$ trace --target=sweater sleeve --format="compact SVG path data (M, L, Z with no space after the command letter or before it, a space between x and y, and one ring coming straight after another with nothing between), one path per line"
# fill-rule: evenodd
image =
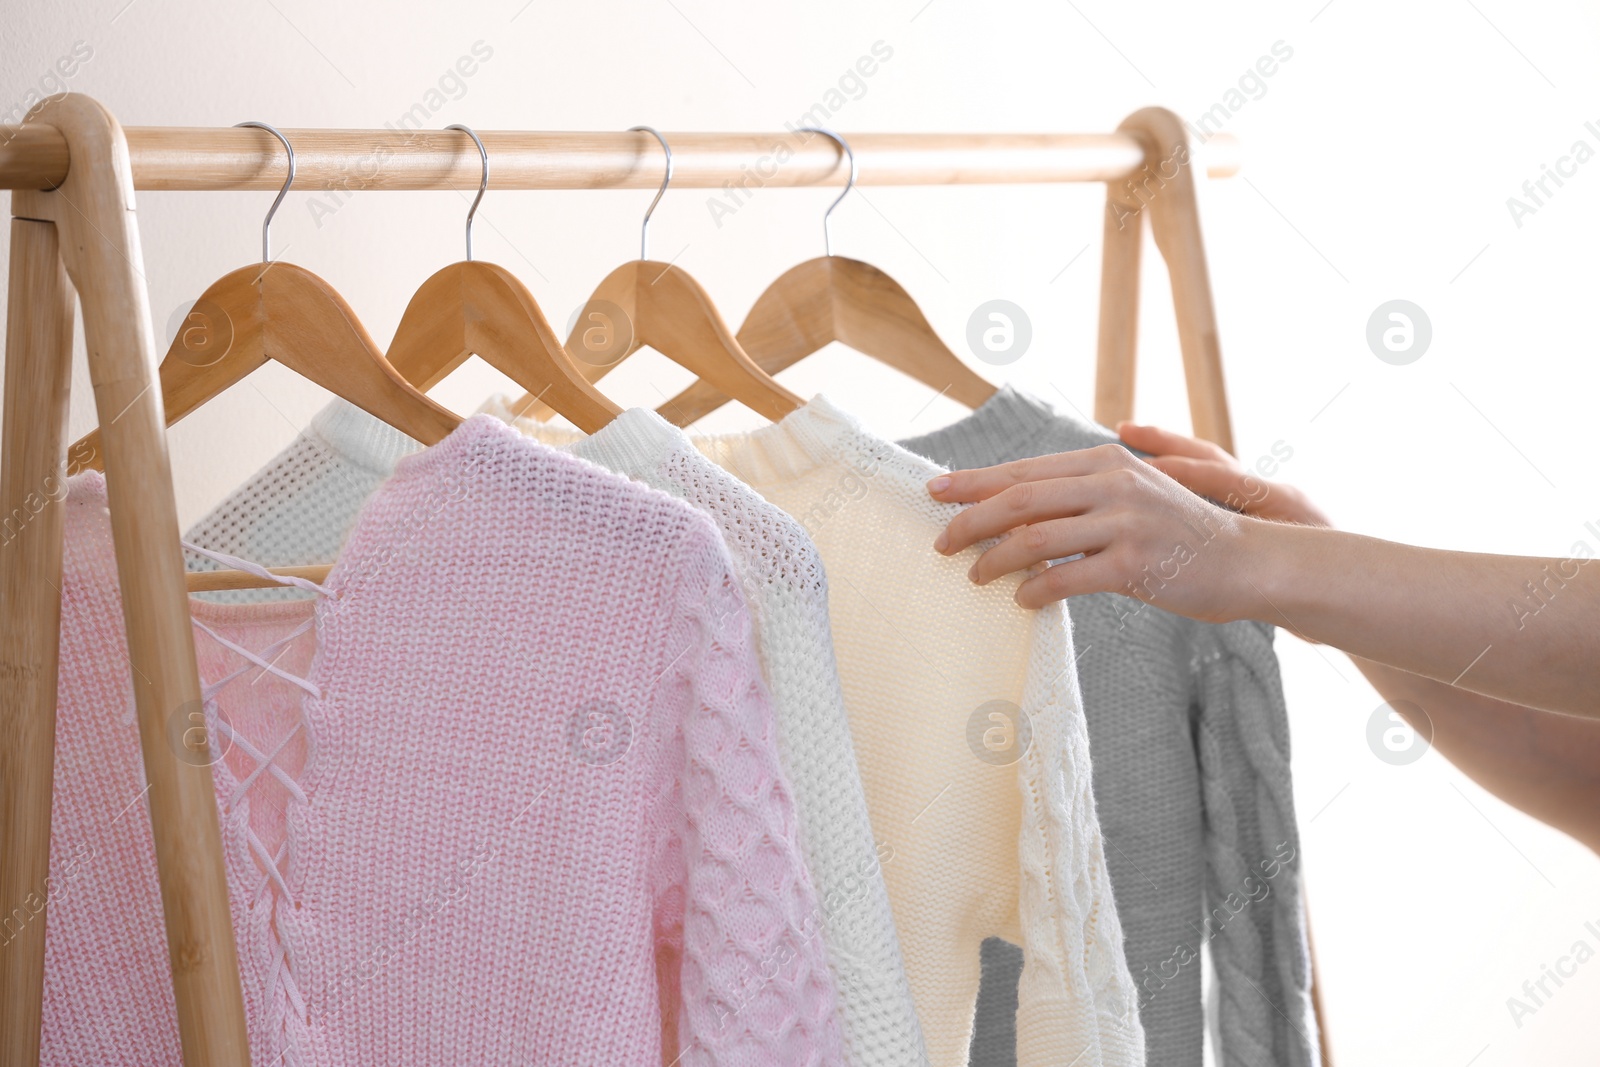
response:
M1017 1018L1017 1062L1021 1067L1074 1062L1119 1067L1140 1067L1145 1063L1143 1031L1138 1018L1134 984L1128 970L1094 802L1088 732L1081 705L1068 619L1061 604L1038 611L1034 621L1034 646L1024 693L1024 715L1032 736L1018 767L1023 798L1020 852L1022 876L1019 906L1025 960L1019 984Z
M916 1014L883 872L883 860L893 854L887 841L876 846L837 672L824 590L814 618L789 620L791 634L803 628L810 655L802 657L808 666L826 665L784 687L779 673L796 665L782 657L768 655L769 678L780 712L787 711L785 761L794 785L803 843L824 919L823 937L838 991L847 1067L926 1067L928 1059L920 1022Z
M1246 621L1197 628L1196 666L1199 674L1198 750L1206 817L1206 935L1210 942L1219 1000L1217 1015L1221 1062L1229 1067L1313 1067L1319 1061L1315 1016L1311 1009L1309 953L1300 892L1299 843L1290 776L1288 723L1270 625Z
M660 682L674 707L682 745L676 756L678 872L667 888L669 913L681 916L681 955L658 968L665 986L666 1030L678 1043L665 1057L689 1067L821 1067L841 1062L841 1040L834 985L827 966L818 902L799 847L791 790L779 763L772 710L758 667L748 615L723 544L708 522L682 569L687 576L672 626L671 661Z

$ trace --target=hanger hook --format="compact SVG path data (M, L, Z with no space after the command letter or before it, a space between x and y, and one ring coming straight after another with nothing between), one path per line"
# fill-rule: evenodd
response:
M816 127L803 127L796 131L818 133L828 137L838 144L847 158L849 166L849 174L846 187L825 211L823 222L825 247L825 254L832 257L831 244L830 217L834 210L853 188L857 178L857 166L853 151L844 137L828 128Z
M471 262L473 258L472 237L474 216L485 194L489 179L489 161L486 148L478 135L468 126L461 124L450 124L446 129L464 132L472 139L480 152L482 167L480 185L468 213L465 226L466 260Z
M262 260L265 265L271 262L270 249L270 224L276 212L293 184L296 172L295 154L291 144L284 134L272 125L257 121L247 121L236 124L236 128L241 127L250 127L265 130L277 138L286 149L288 160L287 175L283 185L268 211L262 225Z
M645 214L641 227L641 260L648 260L648 226L653 212L667 189L673 174L673 163L672 152L667 141L659 131L647 124L629 128L629 132L647 132L653 135L660 143L665 153L666 159L665 174L661 185Z

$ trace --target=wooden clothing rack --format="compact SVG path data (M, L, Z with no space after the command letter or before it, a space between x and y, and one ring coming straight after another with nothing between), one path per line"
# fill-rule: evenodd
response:
M43 490L64 478L75 292L81 307L102 442L107 489L184 1061L190 1067L236 1067L250 1060L210 767L178 760L166 736L171 712L201 699L188 605L134 196L135 190L277 189L282 181L281 145L263 130L246 128L128 128L92 98L64 93L40 103L21 126L0 126L0 187L13 190L0 484L0 515L25 517L0 557L0 903L41 903L0 955L0 1067L35 1067L39 1057L62 570L63 508L40 505ZM1107 184L1095 415L1107 424L1132 415L1142 224L1146 216L1168 266L1195 433L1233 450L1219 346L1184 124L1170 111L1147 107L1107 134L854 134L861 185L982 184L1097 181ZM296 151L296 189L420 190L472 187L481 176L478 153L446 131L285 130ZM495 164L490 185L500 189L655 188L660 181L659 145L647 133L481 133ZM842 184L846 173L838 146L826 138L754 133L671 133L676 187L716 188L783 142L795 153L765 184L771 186ZM1238 145L1226 134L1206 144L1207 173L1224 177L1238 169Z

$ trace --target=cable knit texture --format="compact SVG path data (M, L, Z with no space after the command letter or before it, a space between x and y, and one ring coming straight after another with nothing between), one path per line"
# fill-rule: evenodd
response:
M793 800L776 755L775 729L737 580L717 528L684 502L533 442L486 416L469 420L440 445L404 462L364 509L321 597L314 602L196 607L198 640L246 660L233 679L208 677L206 710L255 1062L297 1065L412 1064L835 1064L842 1058L833 985L815 922L819 906L800 853ZM68 890L53 902L47 947L46 1063L176 1063L177 1046L110 546L99 475L74 480L69 517L52 869Z
M702 456L684 433L647 409L629 409L591 437L533 420L514 418L504 398L494 398L481 409L544 443L569 448L574 454L683 498L711 515L726 541L748 605L774 709L780 755L793 790L801 843L821 905L820 924L840 1002L847 1063L854 1067L921 1067L926 1057L880 865L879 848L888 849L887 841L875 844L836 667L828 610L828 586L821 559L809 537L791 517Z
M1248 621L1220 625L1195 622L1113 592L1070 598L1068 604L1078 642L1084 706L1094 753L1094 785L1130 968L1137 984L1151 1067L1200 1067L1205 1030L1200 999L1200 949L1208 944L1218 980L1217 1044L1226 1067L1310 1067L1318 1058L1299 882L1299 843L1293 808L1287 718L1270 626ZM1006 388L964 421L904 443L911 450L953 468L971 468L1117 441L1115 433ZM985 946L984 991L972 1048L973 1067L999 1067L1017 1062L1003 1000L1023 966L1024 952L998 942Z

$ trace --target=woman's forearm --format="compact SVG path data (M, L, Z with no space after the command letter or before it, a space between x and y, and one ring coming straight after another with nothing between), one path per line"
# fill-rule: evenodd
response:
M1600 758L1600 720L1532 709L1464 690L1355 655L1351 659L1378 691L1432 746L1481 786L1526 813L1563 831L1600 853Z
M1252 520L1240 529L1238 609L1242 615L1269 621L1357 656L1519 705L1600 718L1600 565L1591 560L1501 556L1419 548L1335 530Z

